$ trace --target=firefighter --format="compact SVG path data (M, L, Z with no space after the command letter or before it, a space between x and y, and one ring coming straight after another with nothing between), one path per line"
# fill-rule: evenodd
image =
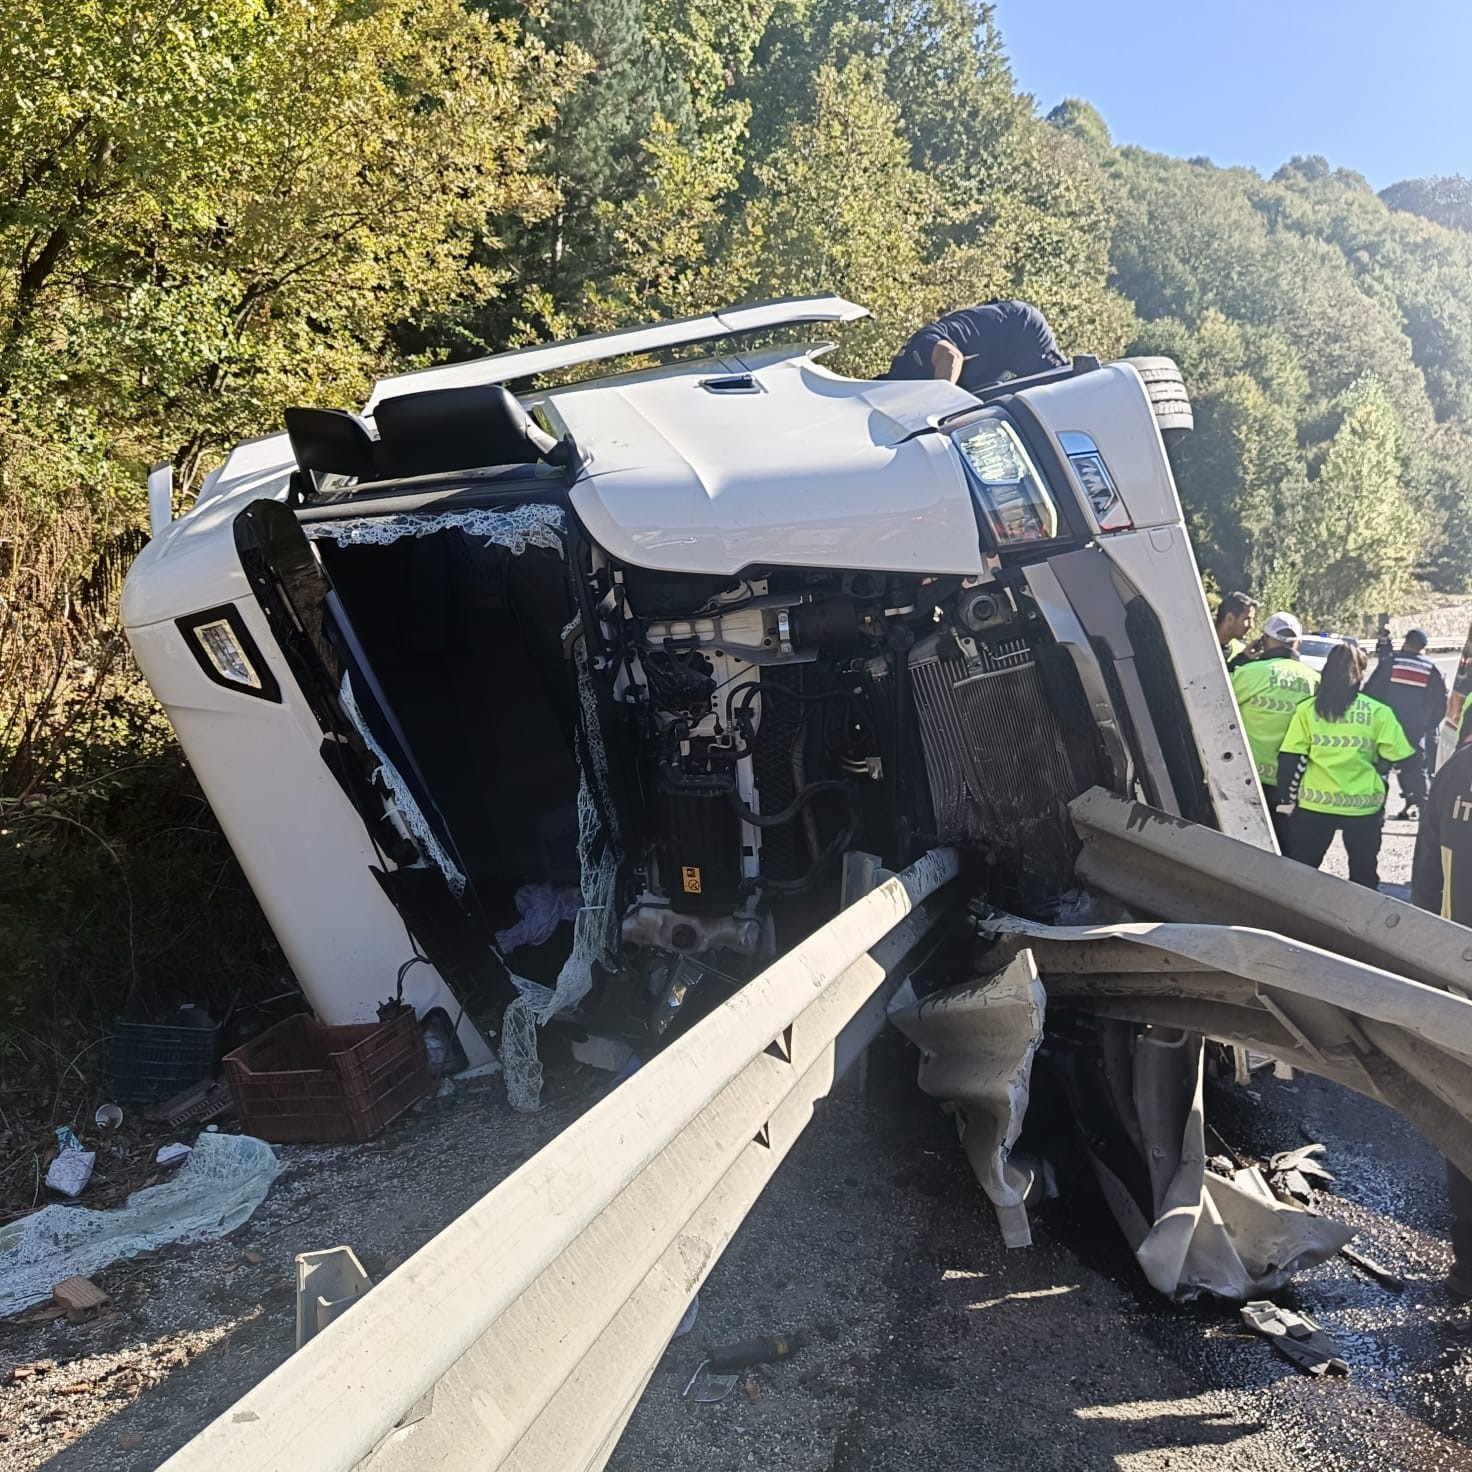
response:
M1246 654L1246 636L1252 627L1257 609L1256 601L1240 590L1223 595L1216 612L1216 630L1223 657L1230 668Z
M1288 853L1288 819L1277 811L1278 757L1297 706L1312 698L1319 684L1319 674L1299 661L1297 647L1303 631L1299 620L1290 613L1278 612L1266 619L1257 657L1234 666L1230 679L1240 712L1242 727L1271 812L1281 851Z
M1034 305L1019 300L993 301L951 312L913 334L895 357L886 376L891 379L939 379L958 384L962 389L975 390L1011 377L1024 377L1068 364L1043 313Z
M1412 629L1405 637L1400 652L1380 659L1365 686L1365 694L1393 709L1414 752L1397 770L1404 805L1397 819L1408 819L1426 803L1428 766L1434 767L1434 754L1427 751L1428 742L1434 742L1448 705L1448 695L1442 671L1424 654L1429 638L1421 629Z
M1423 811L1417 836L1412 873L1412 902L1462 925L1472 926L1472 744L1463 743L1436 775ZM1452 1241L1454 1261L1446 1286L1457 1298L1472 1298L1472 1182L1447 1161L1448 1193L1453 1213Z
M1358 645L1340 644L1329 654L1314 698L1299 705L1293 715L1279 756L1278 811L1289 816L1289 856L1318 868L1336 832L1341 834L1348 858L1350 881L1378 890L1378 862L1387 786L1384 774L1390 764L1406 760L1413 750L1392 710L1361 692L1366 660Z

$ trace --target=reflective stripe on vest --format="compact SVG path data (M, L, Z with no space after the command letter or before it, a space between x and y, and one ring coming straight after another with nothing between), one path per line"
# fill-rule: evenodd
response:
M1300 803L1306 806L1310 804L1326 809L1350 812L1376 812L1383 806L1385 795L1383 791L1378 793L1351 794L1338 791L1331 792L1302 787L1299 796Z

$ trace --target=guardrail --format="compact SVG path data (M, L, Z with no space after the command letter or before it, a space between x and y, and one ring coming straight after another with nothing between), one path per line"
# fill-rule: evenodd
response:
M958 902L940 894L959 871L955 852L937 849L846 908L632 1076L426 1245L165 1463L163 1472L344 1472L348 1469L596 1469L604 1466L688 1303L837 1076L838 1065L883 1025L883 1004Z

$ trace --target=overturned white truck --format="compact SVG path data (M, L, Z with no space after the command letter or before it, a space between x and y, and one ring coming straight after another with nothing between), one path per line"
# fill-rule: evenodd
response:
M313 1008L326 1023L361 1022L397 993L472 1066L489 1059L495 1034L513 1104L536 1107L539 1028L647 1060L843 907L845 869L901 868L939 847L957 852L983 950L955 952L900 1024L922 1045L921 1084L957 1103L968 1152L1012 1242L1027 1240L1026 1177L1012 1158L1046 1006L1062 1082L1102 1186L1150 1281L1166 1293L1250 1295L1335 1250L1346 1230L1273 1201L1257 1177L1217 1181L1204 1169L1200 1035L1257 1048L1395 1105L1472 1171L1472 951L1461 928L1280 859L1207 611L1162 437L1190 423L1174 365L1090 360L972 394L945 383L854 380L821 365L822 345L771 346L776 330L862 317L864 309L830 296L755 305L381 380L364 411L288 410L285 433L238 447L178 522L161 513L123 591L126 630ZM589 378L591 365L703 344L708 355Z
M423 1016L438 1011L473 1064L488 1056L474 998L515 985L502 1051L518 1103L536 1096L534 1025L560 1013L647 1051L707 1009L838 906L840 856L859 847L898 867L938 842L966 850L974 893L1007 910L1046 919L1075 884L1069 800L1098 785L1270 849L1271 832L1219 656L1161 435L1190 413L1174 369L1090 360L972 394L946 383L852 380L821 365L826 344L748 348L742 340L801 324L852 321L865 311L832 297L760 304L381 380L363 412L288 410L286 433L238 447L181 520L159 526L124 588L125 628L311 1004L326 1022L363 1021L398 987ZM705 341L717 354L512 395L506 383ZM519 916L540 936L575 913L541 945L505 958L495 942Z

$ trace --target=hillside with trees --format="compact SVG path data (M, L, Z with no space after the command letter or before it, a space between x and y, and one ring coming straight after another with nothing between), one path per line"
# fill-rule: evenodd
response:
M983 0L344 0L95 0L74 6L19 0L0 13L0 823L0 1004L75 983L116 994L118 927L129 935L125 991L249 963L232 927L181 927L175 898L185 886L242 887L152 704L131 673L115 620L120 575L145 534L143 475L155 460L174 464L182 510L231 442L275 429L287 404L359 405L376 374L778 293L833 290L871 306L874 320L844 330L835 366L877 372L912 329L939 312L994 297L1027 297L1047 311L1067 352L1170 354L1183 365L1198 417L1176 465L1205 575L1327 622L1399 604L1418 581L1455 591L1472 583L1472 184L1460 179L1409 180L1383 192L1317 158L1293 158L1272 177L1120 148L1086 101L1041 116L1010 73L1003 37ZM52 916L81 917L59 943Z

